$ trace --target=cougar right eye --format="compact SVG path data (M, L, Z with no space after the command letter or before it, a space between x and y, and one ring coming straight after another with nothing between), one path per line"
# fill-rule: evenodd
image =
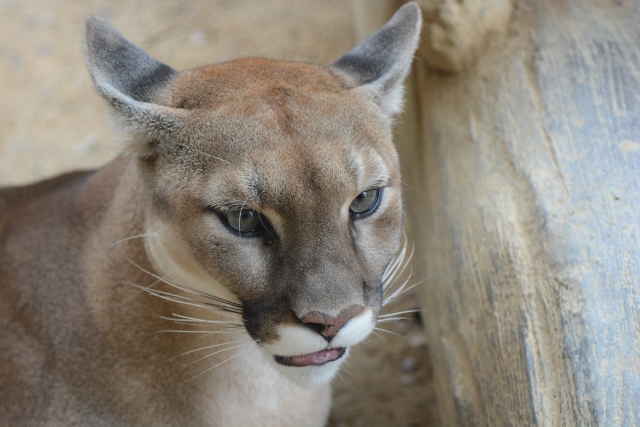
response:
M240 233L251 233L257 231L263 226L258 211L251 209L234 209L227 212L225 216L229 226Z
M350 213L352 216L361 217L373 212L379 204L380 200L380 195L381 189L377 188L372 189L368 190L361 193L353 200L350 206Z

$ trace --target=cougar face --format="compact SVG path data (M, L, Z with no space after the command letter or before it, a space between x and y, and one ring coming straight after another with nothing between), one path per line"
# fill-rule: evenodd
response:
M371 334L383 303L383 288L399 268L395 256L401 241L403 216L399 161L391 140L392 119L402 106L402 83L409 70L420 29L420 11L415 2L403 6L386 25L330 66L250 58L179 72L149 56L101 18L88 18L84 36L84 57L98 92L108 103L127 140L126 153L97 171L75 173L23 188L0 188L0 425L242 425L278 426L325 425L330 399L328 383L352 347Z
M361 341L372 331L382 304L381 277L399 245L402 223L402 206L398 158L391 140L391 116L400 108L402 83L416 45L418 22L414 6L402 10L379 32L328 68L308 64L255 59L243 59L180 73L146 55L123 38L105 22L93 17L87 26L85 53L97 87L133 135L132 149L137 153L150 200L146 223L147 245L152 261L162 274L187 287L235 302L241 309L245 329L284 373L297 382L313 385L329 381L351 346ZM117 68L126 67L130 75L125 82Z
M312 65L260 60L240 60L179 75L164 96L172 107L181 106L186 117L186 124L174 133L166 151L161 147L152 159L144 161L152 201L148 216L149 247L163 274L183 276L178 282L213 295L223 295L241 304L244 324L250 335L269 353L274 364L297 381L312 384L326 381L337 369L348 349L370 334L381 307L381 275L398 247L403 222L398 159L391 142L388 120L366 96L354 96L349 82L329 70ZM185 279L198 271L199 279ZM220 81L227 82L221 91Z

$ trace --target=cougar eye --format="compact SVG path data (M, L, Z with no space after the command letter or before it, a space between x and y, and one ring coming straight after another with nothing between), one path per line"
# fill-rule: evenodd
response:
M228 223L233 229L241 233L250 233L259 229L262 225L262 224L258 211L251 209L234 209L227 212L225 216Z
M362 215L367 214L374 211L377 207L379 203L380 195L380 189L375 188L365 191L359 194L352 202L350 206L350 213L353 215Z

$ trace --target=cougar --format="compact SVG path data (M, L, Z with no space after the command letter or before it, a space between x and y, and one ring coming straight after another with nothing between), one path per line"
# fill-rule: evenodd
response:
M318 426L326 423L330 407L330 383L352 347L372 333L388 294L384 291L403 264L403 212L399 159L392 142L392 119L402 109L403 85L417 45L421 23L419 6L408 2L382 28L328 67L251 57L180 72L152 58L100 17L86 20L83 43L85 61L97 89L126 136L123 153L99 170L74 172L32 185L0 189L0 426L50 425L115 426Z

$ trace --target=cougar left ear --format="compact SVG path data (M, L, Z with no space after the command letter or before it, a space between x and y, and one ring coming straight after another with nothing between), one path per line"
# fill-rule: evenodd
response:
M402 109L403 101L403 82L409 71L418 43L422 21L420 8L416 3L410 2L401 7L385 25L330 66L335 71L346 74L365 90L368 94L382 109L389 116L399 113Z
M125 130L135 136L131 149L143 156L152 156L156 142L163 140L179 127L185 113L180 110L158 104L156 98L167 88L178 73L172 68L156 60L124 37L110 24L102 18L92 16L87 19L84 32L83 47L85 62L98 91L113 107L116 116L125 126Z

